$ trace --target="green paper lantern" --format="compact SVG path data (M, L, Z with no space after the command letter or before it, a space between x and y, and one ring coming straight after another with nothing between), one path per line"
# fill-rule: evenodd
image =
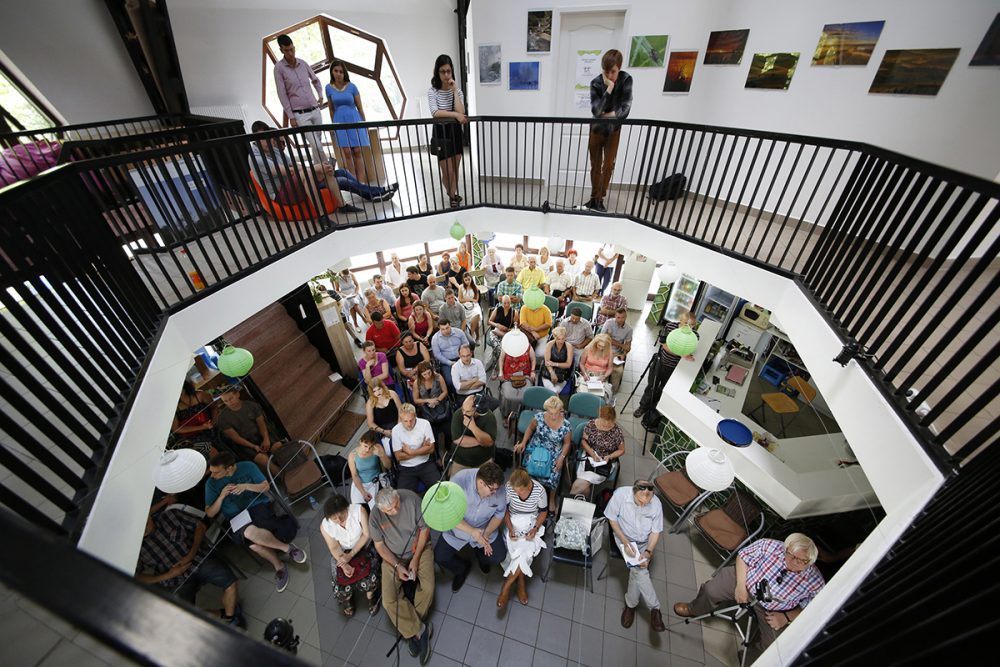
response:
M450 235L454 240L459 241L463 239L466 235L466 231L464 227L461 223L456 220L453 224L450 229Z
M250 371L254 362L253 356L248 350L227 345L218 359L217 365L220 372L229 377L241 377L247 375Z
M676 355L682 357L692 354L697 349L698 343L698 337L692 330L690 326L684 325L669 333L666 340L666 345L671 352Z
M524 292L523 297L523 301L525 306L530 309L536 309L544 305L545 299L544 293L538 287L532 287Z
M445 532L454 528L463 520L467 507L467 499L462 488L453 482L446 481L433 484L426 492L422 501L422 510L426 524L431 528L440 532Z

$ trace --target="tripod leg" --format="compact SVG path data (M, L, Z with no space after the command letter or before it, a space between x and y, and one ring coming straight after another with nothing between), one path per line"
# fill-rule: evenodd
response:
M647 364L647 365L637 381L635 386L626 401L621 410L624 412L636 392L642 381L650 370L656 360L656 355L654 352L654 355Z

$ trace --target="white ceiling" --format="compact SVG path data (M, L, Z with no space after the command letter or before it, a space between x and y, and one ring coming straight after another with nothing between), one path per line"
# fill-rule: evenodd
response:
M364 12L383 14L419 14L429 10L438 11L444 6L454 9L457 4L456 0L376 0L366 3L360 3L356 0L284 0L277 4L272 0L169 0L168 9L174 7L192 7L244 11L263 10L268 11L283 10L309 10L316 14L322 13L333 14L338 11Z

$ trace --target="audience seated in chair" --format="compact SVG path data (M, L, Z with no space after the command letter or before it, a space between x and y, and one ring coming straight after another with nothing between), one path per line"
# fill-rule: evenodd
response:
M626 323L627 315L626 307L616 309L614 317L606 320L599 332L609 336L615 359L624 362L631 348L633 333L632 327ZM610 379L613 394L617 394L620 387L625 365L624 363L613 363L613 369Z
M415 408L412 404L406 403L401 406L399 423L393 428L389 447L392 455L398 463L398 488L416 491L422 482L425 490L438 481L440 474L433 456L435 452L434 434L428 421L417 417Z
M452 287L445 290L445 302L440 308L438 312L438 317L442 320L446 320L450 321L453 327L461 330L468 335L468 324L466 320L466 312L462 305L458 302L456 292Z
M398 424L401 402L397 393L388 388L382 380L376 378L368 381L367 385L368 391L368 397L365 405L368 428L378 433L385 439L391 437L392 429Z
M289 580L287 568L279 558L279 553L286 553L295 563L305 563L307 554L290 542L297 531L297 524L291 516L276 517L267 494L270 485L257 467L248 461L237 462L230 452L220 452L209 463L209 478L206 482L205 491L206 514L213 518L220 513L230 522L245 511L250 521L230 534L237 543L244 544L267 561L275 569L275 584L277 592L284 592Z
M196 390L190 380L185 380L177 405L171 429L173 440L171 448L192 448L200 452L208 459L216 453L216 433L215 428L219 410L207 391Z
M548 274L545 287L548 293L557 298L559 303L558 310L561 314L569 300L575 276L566 271L565 266L565 262L561 259L557 259L555 263L555 269Z
M557 326L552 331L551 340L546 344L541 375L542 385L558 394L562 394L564 389L568 386L572 386L571 376L574 365L574 346L567 341L567 329L563 326Z
M600 285L600 280L594 273L594 261L587 261L582 271L574 280L572 300L579 301L585 303L592 303Z
M513 413L518 412L521 406L523 393L530 386L534 385L536 369L536 361L535 352L530 344L520 356L509 355L501 348L498 366L499 370L498 377L500 384L499 391L501 400L500 409L501 416L506 419Z
M373 312L371 316L372 323L366 332L366 341L374 343L378 353L387 353L400 344L400 330L394 322L379 312Z
M516 273L514 266L510 266L505 269L505 278L496 285L495 292L496 299L502 299L503 296L509 296L512 304L515 309L520 308L523 298L523 288L520 283L515 280Z
M533 557L523 546L525 542L531 543L537 539L549 513L548 498L544 488L538 481L532 479L524 468L517 468L512 473L505 487L507 506L507 512L504 518L504 533L508 555L502 565L504 570L505 580L497 601L497 608L505 609L512 587L517 586L517 598L522 605L527 605L529 601L526 586L526 578L530 576ZM529 550L537 555L539 547Z
M206 525L197 517L179 508L169 508L178 501L174 495L166 495L150 509L140 550L136 578L143 583L156 584L193 605L198 591L208 583L223 589L222 600L223 608L217 613L223 622L245 628L246 622L239 604L237 578L230 567L211 552L209 545L205 540Z
M437 324L435 316L425 302L418 300L413 303L413 309L412 313L408 319L408 329L418 341L430 348L431 344L431 339L437 328Z
M585 456L577 463L576 478L571 488L571 495L584 495L589 497L593 486L604 483L609 477L612 467L619 458L626 453L624 435L621 428L616 422L616 412L614 406L604 405L600 408L599 418L588 421L584 429L580 447ZM594 462L604 464L594 466Z
M263 471L267 465L269 455L282 447L283 443L274 441L262 409L258 403L250 400L243 400L238 386L230 385L221 393L221 400L224 406L219 415L218 429L240 461L252 461ZM277 468L271 471L277 474Z
M459 359L462 346L469 346L470 342L465 333L458 329L453 327L449 320L441 319L438 323L438 333L434 335L431 341L432 352L434 357L439 363L446 381L449 385L449 390L453 392L455 388L452 382L451 368Z
M375 341L369 340L363 344L363 352L358 364L362 380L366 384L373 380L383 381L388 388L398 391L395 381L392 376L391 367L386 354L377 350Z
M424 361L417 365L416 376L412 392L412 399L418 410L419 416L426 420L430 423L435 442L435 450L444 453L450 449L451 442L450 431L450 424L452 411L449 399L449 389L442 375L434 371L431 361Z
M573 362L579 366L581 356L583 351L594 338L594 331L591 322L582 318L582 310L578 307L572 307L568 317L562 320L561 325L566 331L566 340L573 347L574 353Z
M369 508L373 508L375 496L380 488L380 475L392 467L391 461L382 444L382 434L375 430L371 429L364 433L355 449L351 450L347 457L348 467L351 477L350 499L352 503L367 504Z
M451 374L452 384L458 396L477 394L485 390L488 379L483 362L474 357L471 345L462 345L459 352L459 360L451 366Z
M437 277L430 275L426 277L427 282L427 286L423 291L420 296L421 301L425 303L435 317L438 317L441 309L445 302L446 292L444 288L437 284Z
M381 592L381 563L370 536L369 515L364 504L352 503L339 494L334 494L324 504L320 533L331 555L331 579L333 593L344 615L349 617L354 615L353 595L356 590L362 591L368 600L368 614L374 616L380 608Z
M497 421L492 411L476 412L477 396L469 396L462 402L461 409L453 412L450 425L451 437L455 448L448 474L450 479L460 471L472 468L476 468L493 459L497 434Z
M429 350L423 342L419 342L411 332L407 331L400 338L400 342L395 354L396 368L407 384L411 385L417 376L417 367L421 361L431 361L431 356Z
M550 396L544 403L544 411L535 414L521 440L514 448L515 454L523 454L524 466L534 479L538 480L549 492L549 504L555 507L555 496L560 484L563 466L570 452L572 432L570 423L564 414L562 401L556 396Z

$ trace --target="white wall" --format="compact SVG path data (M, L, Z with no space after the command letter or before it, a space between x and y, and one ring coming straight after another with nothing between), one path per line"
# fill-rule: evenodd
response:
M71 124L147 115L152 115L154 111L103 0L33 0L0 3L0 43L6 55L65 118Z
M219 0L177 0L170 3L170 16L189 101L192 106L246 105L249 119L271 122L262 105L262 37L319 14L324 13L378 36L386 42L407 97L406 119L426 116L426 97L435 58L445 52L458 62L458 31L454 3L441 0L414 0L408 3L362 3L351 1L275 3L236 3L232 7ZM320 75L324 85L328 77Z
M577 11L588 8L626 8L625 34L670 34L669 48L700 50L690 95L663 95L664 68L629 70L635 79L633 117L785 132L863 141L993 180L1000 169L1000 138L995 122L1000 113L1000 68L969 68L968 63L999 8L996 0L969 0L959 3L942 3L935 0L842 0L836 3L803 2L795 0L638 0L626 6L595 0L558 0L540 5L532 0L509 0L503 3L477 1L471 4L477 42L501 42L505 76L503 86L478 86L478 115L552 115L556 107L555 82L559 11ZM886 49L961 47L960 54L937 97L875 95L867 92ZM867 67L811 67L811 58L824 24L885 19L886 24ZM750 90L743 88L754 52L797 51L802 55L788 91ZM714 66L701 63L710 30L750 28L750 37L740 66ZM525 51L526 10L542 6L555 7L552 54L528 56ZM506 91L506 63L512 60L540 60L540 91L534 92ZM628 59L628 43L619 46Z

